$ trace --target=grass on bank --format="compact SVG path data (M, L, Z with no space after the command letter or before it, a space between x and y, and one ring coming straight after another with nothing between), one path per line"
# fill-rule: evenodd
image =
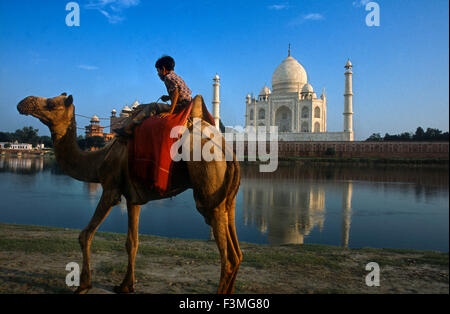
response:
M309 244L299 245L261 245L240 242L244 258L236 284L236 293L435 293L448 293L448 273L449 257L448 253L425 251L393 249L376 249L372 248L350 249L334 246ZM4 257L0 272L0 293L71 293L71 289L65 286L64 278L67 274L64 267L67 260L81 262L82 255L78 241L79 230L60 228L4 224L0 223L0 254ZM212 293L216 292L220 269L220 258L215 241L176 239L145 235L141 235L135 271L140 293ZM97 255L93 259L92 269L93 279L98 288L109 291L122 280L127 268L127 256L125 248L126 235L107 232L97 232L92 243L91 252ZM375 260L383 271L383 284L381 288L369 288L363 283L367 272L364 265ZM40 263L44 263L46 267L39 267Z
M449 257L448 253L414 250L365 248L351 249L333 246L313 244L295 245L264 245L241 243L242 249L245 256L243 265L259 268L274 267L272 266L307 265L322 266L328 268L341 269L347 255L352 252L358 252L377 256L377 260L386 265L399 266L407 266L413 264L427 264L448 267L449 263ZM80 252L80 247L78 241L79 230L50 227L15 225L0 223L0 251L18 251L26 253L36 253L47 254ZM220 257L214 241L174 239L145 235L140 235L139 255L148 256L157 256L178 257L210 263L219 263ZM91 251L94 253L107 252L125 253L126 234L122 234L106 232L97 232L92 243ZM42 236L36 236L25 238L15 236L11 229L18 232L23 231L42 232ZM398 257L394 260L389 257L395 253Z

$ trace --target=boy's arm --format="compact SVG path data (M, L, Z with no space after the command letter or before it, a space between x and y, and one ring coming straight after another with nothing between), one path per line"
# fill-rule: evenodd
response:
M178 88L177 90L176 88L170 96L171 98L171 109L169 113L170 114L172 114L174 110L178 100L179 96Z
M177 89L176 89L171 93L170 92L169 96L171 100L171 108L169 112L165 112L160 114L160 117L164 118L165 117L172 114L174 110L177 103L179 97L179 93Z

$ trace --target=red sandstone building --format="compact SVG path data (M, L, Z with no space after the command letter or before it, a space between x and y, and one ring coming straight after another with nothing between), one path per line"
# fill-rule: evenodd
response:
M114 134L112 133L105 133L103 132L104 128L100 124L100 120L95 114L90 121L90 125L89 125L85 127L85 133L86 137L91 137L96 136L103 137L106 143L110 141L114 138Z

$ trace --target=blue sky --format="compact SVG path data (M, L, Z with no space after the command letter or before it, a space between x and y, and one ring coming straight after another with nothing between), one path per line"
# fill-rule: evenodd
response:
M64 92L73 94L77 113L90 116L108 117L113 108L119 110L135 101L150 103L166 92L154 69L155 60L163 54L172 55L176 61L176 72L183 77L195 94L203 94L211 111L212 79L217 71L221 78L221 116L227 126L244 125L245 97L249 92L257 94L266 83L270 86L273 71L287 55L288 43L292 45L292 55L305 67L311 84L319 94L325 86L328 98L328 131L342 131L343 125L344 65L349 57L354 64L354 126L356 138L364 140L373 133L397 133L415 130L417 126L438 128L445 131L449 129L449 6L448 0L380 0L381 27L367 27L364 0L350 0L232 1L181 0L163 1L127 0L91 0L77 1L81 8L79 28L65 25L67 1L0 0L0 131L13 131L26 125L32 125L40 130L41 136L50 132L36 119L19 115L15 105L28 95L52 97ZM77 121L81 128L88 122L80 117Z

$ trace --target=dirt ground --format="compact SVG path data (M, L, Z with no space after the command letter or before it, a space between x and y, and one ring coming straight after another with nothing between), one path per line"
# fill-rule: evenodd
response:
M278 246L241 243L244 260L240 268L236 283L236 294L318 294L337 293L342 294L365 293L373 294L386 293L430 293L449 294L449 253L388 249L351 249L319 245L292 245ZM0 224L0 293L72 293L76 288L66 287L66 264L76 261L81 267L82 257L78 242L79 230L31 226ZM216 292L220 274L220 259L215 243L211 241L172 239L141 235L136 265L136 293L157 294L211 294ZM91 255L93 288L88 293L112 293L113 286L120 284L126 271L127 257L125 250L125 235L99 232L94 238ZM380 265L380 287L368 287L364 281L368 272L365 268L370 261Z

